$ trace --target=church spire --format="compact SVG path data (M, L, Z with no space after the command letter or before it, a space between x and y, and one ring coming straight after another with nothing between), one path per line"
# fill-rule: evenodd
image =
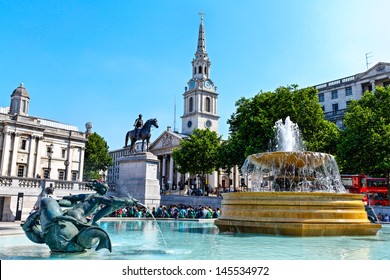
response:
M200 11L200 22L197 46L195 57L192 61L192 78L187 82L188 87L185 87L184 100L184 112L182 118L182 134L191 134L194 129L203 129L207 128L216 132L218 131L218 121L219 117L217 113L218 97L217 89L210 77L210 71L211 63L206 51L205 32L203 19L204 13Z
M198 37L197 50L195 54L195 58L192 62L193 68L193 79L198 80L203 80L203 81L209 78L209 69L211 64L209 60L208 55L206 51L206 47L205 30L204 26L203 17L206 14L202 12L199 13L200 17L200 21L199 32Z
M204 28L203 19L203 15L205 15L205 13L201 12L199 12L200 17L201 15L201 20L199 28L198 42L196 55L197 54L206 54L206 45Z

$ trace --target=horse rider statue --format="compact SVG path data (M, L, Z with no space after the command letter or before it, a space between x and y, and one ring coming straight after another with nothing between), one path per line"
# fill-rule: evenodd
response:
M134 125L136 132L136 138L139 139L140 137L140 132L144 124L143 120L142 119L142 114L139 114L139 116L135 121Z

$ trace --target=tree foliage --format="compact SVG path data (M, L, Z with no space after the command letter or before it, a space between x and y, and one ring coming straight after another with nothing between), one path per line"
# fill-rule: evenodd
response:
M207 174L209 174L216 170L218 158L218 152L220 144L220 138L217 133L208 129L194 129L193 133L188 138L181 141L180 146L174 149L172 153L173 158L177 166L177 168L180 173L200 174L204 177Z
M344 119L345 128L341 134L341 139L338 148L338 159L340 167L343 173L362 173L369 174L373 176L388 176L390 171L390 87L378 87L374 93L370 92L366 92L360 100L351 101Z
M335 124L329 122L324 119L324 115L318 100L316 89L310 88L298 89L296 85L291 86L277 88L274 92L261 92L251 98L241 98L236 103L236 111L228 121L230 132L228 143L230 157L226 157L226 160L232 161L237 165L241 165L249 154L264 152L270 150L270 142L274 137L274 128L275 122L288 116L293 122L298 124L308 150L332 153L336 152L335 148L338 140L339 131ZM224 163L228 165L233 163Z
M99 178L99 171L106 171L108 167L113 163L112 159L109 155L109 148L106 141L100 136L96 133L91 133L88 137L85 148L84 167L84 176L86 180L97 179Z

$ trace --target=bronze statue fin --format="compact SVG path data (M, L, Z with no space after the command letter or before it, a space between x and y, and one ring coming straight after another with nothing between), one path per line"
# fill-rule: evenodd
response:
M112 245L109 236L104 230L99 227L95 226L90 226L92 227L87 227L81 230L77 238L77 244L83 247L88 249L94 246L98 241L99 243L95 250L99 250L105 248L112 252Z

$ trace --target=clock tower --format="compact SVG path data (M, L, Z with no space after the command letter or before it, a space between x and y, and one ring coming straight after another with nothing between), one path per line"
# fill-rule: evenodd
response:
M194 129L204 129L208 128L212 131L218 132L218 123L217 106L218 96L217 89L210 77L210 69L211 63L207 54L203 19L203 15L201 12L201 20L199 30L197 49L195 57L192 61L192 77L188 82L183 95L184 97L184 113L182 117L182 134L191 134Z

